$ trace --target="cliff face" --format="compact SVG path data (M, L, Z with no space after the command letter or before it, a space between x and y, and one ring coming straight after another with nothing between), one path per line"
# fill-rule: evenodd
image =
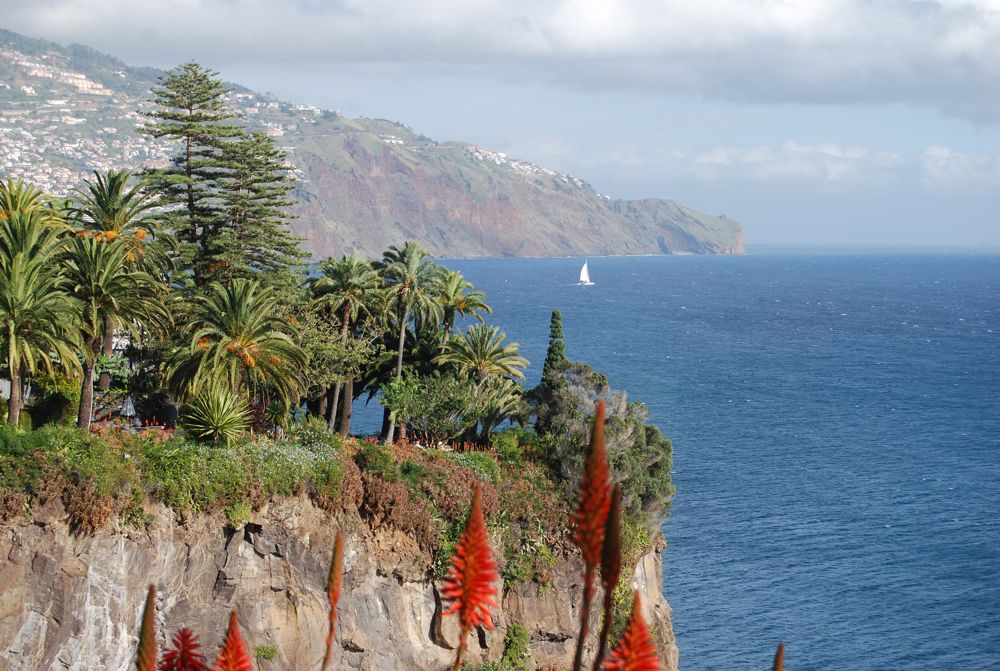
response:
M157 631L161 644L180 627L189 627L201 640L210 658L223 638L229 609L238 608L240 626L252 654L257 646L275 645L279 654L274 661L256 660L260 669L318 670L327 628L325 582L336 528L347 533L344 592L339 606L335 668L377 671L440 671L451 667L458 634L453 617L443 618L436 584L426 581L428 558L409 537L389 529L372 530L355 515L334 520L305 500L292 499L271 503L240 531L225 530L223 517L197 517L179 525L169 509L153 508L151 523L144 529L108 527L94 536L76 536L62 520L63 510L56 505L35 511L32 518L0 527L0 671L126 669L132 664L145 590L150 583L158 585ZM565 559L554 568L551 586L541 590L534 584L520 584L505 592L493 632L482 632L470 644L470 662L499 660L508 624L517 622L529 629L534 666L570 667L578 620L581 588L577 562ZM677 655L668 606L661 593L662 578L660 549L642 557L633 576L643 594L646 619L662 645L666 671L677 671Z

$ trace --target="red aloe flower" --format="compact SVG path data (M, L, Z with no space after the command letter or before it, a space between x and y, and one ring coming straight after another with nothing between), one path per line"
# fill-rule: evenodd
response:
M612 650L610 655L604 665L604 671L660 671L660 665L656 648L649 631L641 615L641 604L639 593L635 591L631 618L627 628L618 643Z
M213 671L253 671L251 659L247 651L239 630L236 611L231 611L229 626L223 647L220 651Z
M493 598L497 594L493 584L498 578L482 511L480 487L477 482L467 523L456 547L452 560L452 567L445 579L441 595L450 605L443 615L458 613L461 629L459 650L454 669L459 670L465 649L467 635L474 627L481 625L488 629L494 628L489 608L498 606Z
M200 647L196 636L188 628L183 628L174 635L172 642L173 647L166 650L163 659L160 664L159 671L208 671L204 655L199 652Z
M155 631L155 606L156 590L155 585L150 585L148 591L143 612L138 645L136 667L137 671L156 671L157 663L157 651Z
M336 536L333 554L330 567L328 580L329 620L329 629L326 641L326 650L321 670L325 671L332 661L335 627L337 616L337 606L340 597L343 576L344 542L342 534L338 532Z
M585 468L581 476L578 506L573 516L574 542L580 549L585 564L580 633L577 644L572 671L582 670L583 648L587 634L594 591L594 581L597 568L601 561L608 515L611 503L611 486L604 437L605 404L602 399L597 404L589 452Z
M588 568L595 569L600 564L607 517L611 501L611 486L604 437L605 403L602 399L597 404L589 452L584 472L581 477L578 505L572 521L574 532L574 542L580 548L585 564Z
M622 566L621 549L621 532L622 516L621 512L622 494L620 485L615 485L612 494L611 503L607 520L601 565L601 577L603 592L603 617L599 640L599 648L593 664L593 670L598 671L607 649L608 638L613 620L614 600L614 591L618 584Z
M783 644L779 643L776 651L772 669L772 671L783 671L784 649Z

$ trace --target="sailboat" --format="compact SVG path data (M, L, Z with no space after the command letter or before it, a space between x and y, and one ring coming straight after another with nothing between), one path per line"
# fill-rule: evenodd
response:
M586 260L581 269L579 279L578 285L585 286L590 286L594 285L590 278L588 266L588 262Z

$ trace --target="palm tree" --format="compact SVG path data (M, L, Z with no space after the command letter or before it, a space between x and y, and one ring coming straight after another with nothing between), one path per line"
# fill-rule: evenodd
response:
M10 179L0 183L0 219L7 218L13 214L19 212L40 211L46 214L45 219L50 220L56 218L56 213L47 207L45 193L32 185L21 180Z
M402 372L406 328L410 318L414 319L416 330L421 325L440 323L444 310L436 298L441 275L439 266L425 259L428 253L415 242L408 242L401 248L392 245L383 257L382 268L387 289L395 304L395 317L397 321L398 339L394 379L400 379ZM396 423L390 418L385 439L385 443L391 443Z
M492 314L492 308L485 302L486 294L481 291L470 291L466 293L465 289L472 289L474 285L456 271L445 271L442 277L438 299L443 309L443 342L447 342L458 316L472 316L482 323L483 319L481 313Z
M480 420L482 427L478 440L482 444L489 444L493 430L504 421L519 414L523 405L523 388L508 377L489 377L480 383L477 391L480 397Z
M78 189L75 193L80 203L69 208L70 215L87 234L109 241L120 240L128 247L125 257L128 262L134 263L151 274L158 274L167 268L168 260L164 254L146 242L154 233L147 215L157 204L154 196L148 192L143 192L140 185L128 186L131 173L111 170L105 175L94 171L95 181L85 180L86 189ZM113 352L114 330L110 324L105 324L101 351L104 356L111 356ZM102 373L99 382L99 389L106 390L110 387L111 373Z
M175 391L182 395L206 382L224 379L233 392L256 396L272 389L287 407L298 399L305 389L299 372L306 366L306 355L290 336L291 326L282 318L278 298L273 289L261 286L257 281L237 277L229 286L216 282L209 285L204 295L200 296L190 328L190 346L177 351L168 364L168 380Z
M66 276L71 293L82 304L81 325L81 336L85 345L78 427L88 429L92 418L94 389L93 378L97 355L108 331L119 329L127 330L138 341L142 327L157 329L170 322L170 316L164 303L167 286L146 272L138 269L128 260L129 247L121 241L87 236L73 238L66 262Z
M358 320L359 316L370 313L373 297L381 289L381 278L369 261L353 254L343 256L340 260L328 259L322 264L323 277L319 278L313 285L317 305L325 307L340 320L341 330L341 343L347 342L350 325ZM335 386L328 427L332 431L335 426L342 383L338 382ZM342 420L350 414L347 404L353 401L353 390L344 396L345 409L341 413ZM347 385L352 387L352 380L347 380ZM347 434L342 427L342 433Z
M0 221L0 344L5 354L4 362L9 372L11 387L8 405L8 423L17 425L23 404L23 377L40 369L52 374L60 365L65 369L74 370L80 367L74 350L78 344L77 310L71 298L66 294L57 261L63 245L59 239L60 227L53 226L50 217L40 207L26 211L13 208L6 210Z
M524 375L521 369L528 365L528 360L519 355L518 343L502 344L507 336L496 326L477 324L470 327L465 334L450 338L435 361L439 363L456 365L460 373L473 375L479 383L491 376L506 376L523 379Z

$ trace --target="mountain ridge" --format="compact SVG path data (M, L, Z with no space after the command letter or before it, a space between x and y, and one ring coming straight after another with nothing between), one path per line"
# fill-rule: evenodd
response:
M292 228L306 239L306 248L316 257L353 252L375 257L389 245L416 239L436 257L478 257L657 254L743 254L743 227L726 217L706 215L667 199L621 200L602 195L583 180L468 143L452 141L437 142L396 122L365 117L349 118L337 112L284 101L229 83L229 101L249 127L264 131L288 152L297 180ZM65 193L93 170L164 165L171 154L169 143L138 135L134 130L150 107L148 91L162 70L132 66L84 45L62 46L0 29L0 176L24 177L55 193Z

